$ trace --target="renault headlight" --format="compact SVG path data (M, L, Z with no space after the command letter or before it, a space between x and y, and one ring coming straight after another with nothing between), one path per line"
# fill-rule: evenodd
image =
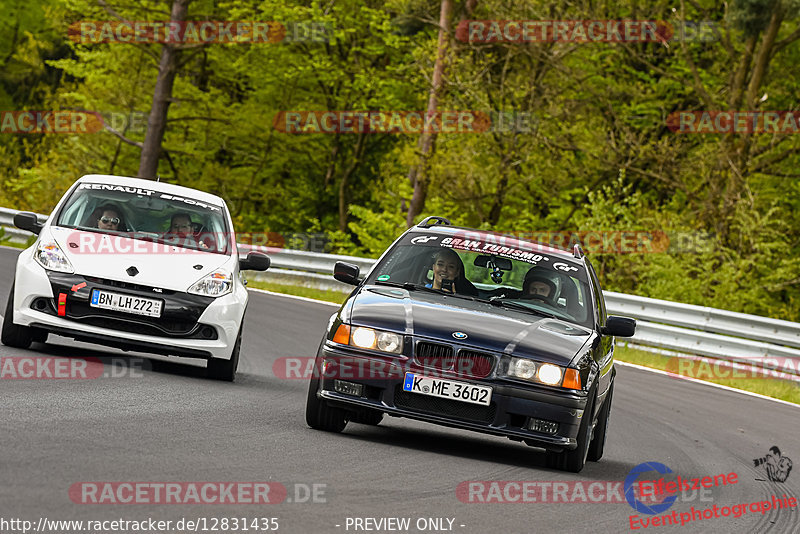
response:
M34 254L34 260L44 268L48 270L69 273L73 273L74 269L66 256L57 244L53 241L40 242L40 241Z
M334 336L333 341L338 343L345 344L361 348L375 350L397 354L402 354L403 343L403 339L402 335L390 332L382 331L364 327L351 327L350 325L340 324Z
M233 279L232 275L228 270L220 269L199 280L188 289L188 293L205 296L215 297L219 297L231 292L233 287Z

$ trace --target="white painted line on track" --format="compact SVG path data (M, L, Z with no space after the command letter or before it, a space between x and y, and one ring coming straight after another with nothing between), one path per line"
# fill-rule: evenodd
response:
M248 291L258 292L267 294L277 296L285 297L308 302L328 305L337 307L341 307L341 304L325 301L299 296L275 292L270 291L256 288L248 288ZM343 293L343 300L346 296Z
M677 375L673 373L636 364L615 360L615 364L635 368L641 370L663 375L691 382L705 385L721 389L746 395L783 404L797 408L800 408L800 405L779 399L727 386L701 380L694 378Z

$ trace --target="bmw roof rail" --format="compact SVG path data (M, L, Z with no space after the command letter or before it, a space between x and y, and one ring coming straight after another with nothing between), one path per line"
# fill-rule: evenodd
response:
M444 225L451 226L452 224L449 220L443 217L435 216L429 216L424 219L416 225L419 227L426 228L432 226L440 225Z
M573 255L576 259L580 259L584 257L584 252L580 244L576 243L574 246L573 251Z

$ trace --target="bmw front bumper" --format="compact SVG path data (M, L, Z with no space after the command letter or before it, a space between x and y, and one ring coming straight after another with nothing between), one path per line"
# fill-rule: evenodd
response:
M315 371L319 373L320 385L317 395L333 406L352 411L371 409L397 416L509 438L533 446L557 452L577 448L576 438L587 400L586 392L562 391L548 391L544 386L526 385L491 377L479 380L466 378L437 371L435 377L492 387L491 404L486 406L403 391L403 376L406 371L422 374L430 374L430 370L423 368L406 358L389 357L336 346L326 341L319 350ZM334 380L343 380L364 386L362 395L357 396L336 391ZM528 426L532 418L558 423L557 431L551 434L530 430ZM382 376L375 376L375 369L382 369ZM364 374L352 370L368 370Z

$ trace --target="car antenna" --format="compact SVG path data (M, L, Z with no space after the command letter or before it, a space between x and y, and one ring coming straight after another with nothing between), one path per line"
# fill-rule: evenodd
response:
M157 182L160 182L160 174L157 174Z

